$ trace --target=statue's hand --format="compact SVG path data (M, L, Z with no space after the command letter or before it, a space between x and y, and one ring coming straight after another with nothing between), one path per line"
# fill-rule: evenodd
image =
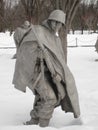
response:
M60 82L62 80L60 75L58 73L55 77L56 80Z

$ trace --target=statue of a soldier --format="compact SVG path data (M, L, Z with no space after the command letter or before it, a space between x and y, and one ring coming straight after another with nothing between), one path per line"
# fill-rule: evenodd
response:
M59 30L65 23L65 14L63 11L59 10L54 10L50 15L47 20L44 21L42 25L32 25L32 29L30 31L23 39L18 49L16 63L14 76L13 80L13 84L14 84L16 88L24 92L26 92L26 87L28 87L31 89L35 96L35 102L34 100L33 110L30 112L31 120L26 122L27 125L38 124L40 125L38 126L44 127L48 126L53 113L55 107L60 106L61 106L62 110L66 112L71 112L73 113L75 118L78 118L80 114L80 110L79 106L78 95L74 78L67 65L66 65L64 53L62 48L61 41L59 37Z
M22 41L24 37L28 34L31 29L31 23L30 25L29 21L25 21L24 24L19 27L15 30L14 36L14 40L16 48L16 54L14 54L13 58L16 58L17 57L17 53L18 49L19 48Z

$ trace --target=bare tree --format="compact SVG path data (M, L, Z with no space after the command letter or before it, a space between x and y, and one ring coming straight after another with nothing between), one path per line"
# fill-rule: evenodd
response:
M8 0L6 0L5 8L5 12L4 16L6 25L6 27L10 32L11 35L14 29L15 30L16 27L21 25L25 19L25 16L24 11L20 2L17 3L17 1L15 2L14 0L14 5L12 0L10 0L6 1Z
M65 54L65 59L67 63L67 35L70 29L72 21L74 17L78 7L81 1L82 0L56 0L56 5L57 7L55 8L58 8L64 11L66 15L66 19L65 28L62 28L61 35L61 37L62 41ZM57 4L58 2L58 6Z
M4 22L5 24L4 17L4 1L2 0L0 0L0 32L3 32L4 30L4 25L5 27Z
M34 24L36 21L38 23L39 22L39 18L40 6L40 1L38 0L28 0L30 1L26 0L21 0L21 2L24 7L27 19Z
M83 30L86 29L85 21L85 17L87 12L87 6L84 2L80 4L76 14L73 21L74 23L71 24L73 25L73 29L75 26L76 24L76 27L75 29L77 29L81 30L81 34L83 34ZM74 26L73 24L75 24Z
M86 10L85 14L82 15L82 19L84 20L85 24L89 30L94 30L94 32L95 32L97 28L98 14L97 9L98 11L98 4L97 6L98 2L96 2L92 0L91 0L89 4L86 6Z
M51 0L28 0L30 1L26 0L21 0L21 2L24 8L26 15L27 19L34 24L37 24L42 22L42 20L44 20L47 16L47 14L48 16L50 11L48 10L54 10L50 8L52 7L51 4Z

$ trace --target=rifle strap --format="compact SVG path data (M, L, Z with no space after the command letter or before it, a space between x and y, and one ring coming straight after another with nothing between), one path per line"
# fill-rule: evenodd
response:
M26 32L21 39L19 43L19 46L21 44L25 36L27 36L32 29L31 27L30 29L26 31Z

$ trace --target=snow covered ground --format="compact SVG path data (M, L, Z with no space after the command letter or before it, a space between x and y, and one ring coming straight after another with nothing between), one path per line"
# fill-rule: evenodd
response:
M67 113L67 114L62 111L60 107L56 108L54 111L53 116L50 122L49 127L45 128L45 130L94 130L98 130L98 62L95 62L95 59L98 59L98 55L95 51L95 47L82 47L80 46L88 43L88 40L90 45L94 45L98 36L98 34L93 34L89 35L85 34L87 35L68 35L69 46L71 45L75 45L76 43L75 39L81 40L82 41L81 45L78 41L78 47L68 47L68 65L73 74L75 78L79 95L80 106L81 110L81 118L79 119L74 119L72 114L71 113ZM5 49L1 48L2 47L15 47L12 35L10 38L8 31L7 33L3 34L4 33L0 33L0 82L0 130L39 130L43 129L38 126L34 125L35 126L24 126L23 123L30 119L29 111L32 109L34 97L31 91L27 88L27 92L23 93L13 88L12 81L13 76L15 61L12 57L15 53L15 48ZM70 42L74 40L73 43Z

